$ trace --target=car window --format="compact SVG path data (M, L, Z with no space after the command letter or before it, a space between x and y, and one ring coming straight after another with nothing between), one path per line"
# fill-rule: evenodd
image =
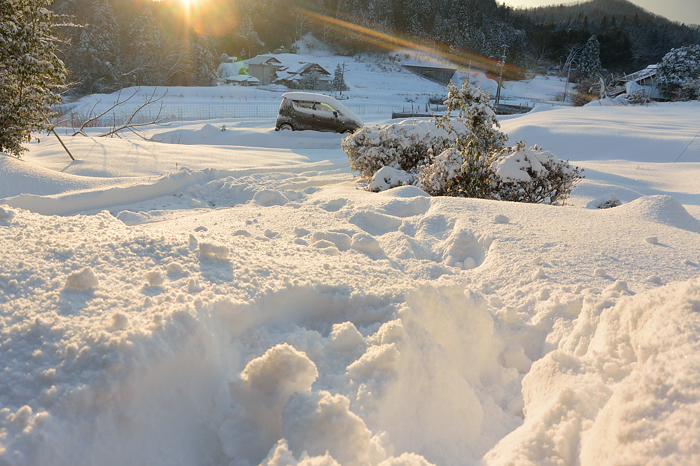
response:
M326 103L317 103L315 108L319 111L325 112L332 113L336 111L333 107Z
M308 101L302 101L294 100L293 102L295 107L298 108L312 110L314 106L314 102Z

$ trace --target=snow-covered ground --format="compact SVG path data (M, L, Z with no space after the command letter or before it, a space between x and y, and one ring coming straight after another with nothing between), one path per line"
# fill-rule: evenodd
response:
M431 198L413 186L371 194L349 169L338 134L273 131L274 118L201 121L148 129L148 142L129 134L120 139L74 137L65 139L77 160L72 163L52 135L32 144L22 160L0 156L0 465L319 465L610 464L698 464L700 457L700 142L696 139L699 102L635 107L594 106L558 109L541 106L528 114L500 119L512 143L525 139L585 168L585 177L565 207L451 198ZM585 208L591 201L614 193L624 204L605 210ZM217 90L183 89L183 99L202 101L198 94ZM549 82L541 77L532 94L547 95ZM369 116L366 121L380 122L386 115Z

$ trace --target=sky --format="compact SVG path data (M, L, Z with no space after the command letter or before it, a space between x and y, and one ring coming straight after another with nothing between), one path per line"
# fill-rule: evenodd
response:
M700 24L700 0L629 0L633 3L649 11L672 20L687 24ZM501 3L503 3L517 7L533 7L557 4L576 3L578 1L564 0L497 0Z

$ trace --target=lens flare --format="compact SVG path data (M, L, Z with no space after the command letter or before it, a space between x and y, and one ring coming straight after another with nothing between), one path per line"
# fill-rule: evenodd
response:
M501 66L498 58L488 57L465 51L456 50L440 43L427 41L419 42L403 37L398 34L382 32L379 27L374 29L320 13L298 7L293 8L298 11L308 15L312 22L321 27L330 25L336 32L341 33L353 40L366 43L392 51L407 49L423 52L427 54L438 56L447 61L463 67L471 67L493 72ZM505 63L504 73L520 74L525 71L519 67Z

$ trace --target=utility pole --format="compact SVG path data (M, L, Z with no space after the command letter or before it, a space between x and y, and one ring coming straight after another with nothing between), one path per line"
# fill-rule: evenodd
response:
M345 86L344 76L345 70L345 62L343 62L342 67L342 75L341 73L342 78L340 88L340 96L342 96L343 87Z
M500 66L500 68L496 98L495 102L497 106L498 105L500 100L500 96L502 84L502 76L505 63L506 59L506 47L504 47L501 59L498 63Z

